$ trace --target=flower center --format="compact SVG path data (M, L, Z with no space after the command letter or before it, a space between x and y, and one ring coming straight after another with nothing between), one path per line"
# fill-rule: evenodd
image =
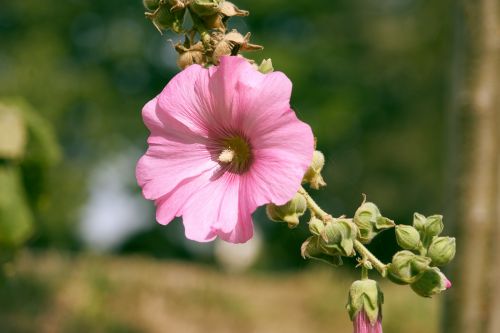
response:
M250 146L247 141L243 138L239 136L232 136L222 141L223 148L219 155L218 159L220 163L227 164L233 171L238 172L244 171L247 167L251 158Z

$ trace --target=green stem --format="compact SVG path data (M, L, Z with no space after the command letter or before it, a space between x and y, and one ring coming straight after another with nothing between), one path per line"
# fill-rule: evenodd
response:
M364 280L368 279L368 268L363 265L362 264L361 279Z
M354 240L354 247L357 253L361 255L364 259L368 260L380 274L385 278L386 274L387 266L383 263L377 258L358 240Z
M332 216L323 210L319 206L312 198L306 190L301 186L298 192L302 194L305 198L308 206L311 211L318 217L322 220L325 221L331 220Z

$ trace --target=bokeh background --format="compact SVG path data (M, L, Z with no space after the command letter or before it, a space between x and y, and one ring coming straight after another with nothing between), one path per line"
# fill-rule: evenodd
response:
M27 245L5 267L0 289L0 332L272 332L349 331L350 323L343 307L351 278L346 271L302 260L299 247L309 233L305 224L291 231L285 225L269 222L261 209L254 216L259 237L240 253L250 265L234 266L234 259L220 256L220 243L198 244L184 240L180 220L163 227L155 222L153 204L142 199L134 177L134 164L145 150L148 132L141 120L140 110L178 71L173 44L180 38L173 34L160 35L144 17L140 0L0 1L0 98L20 98L31 106L31 112L41 119L28 134L36 156L16 162L35 226ZM327 160L323 175L329 186L313 194L319 203L335 215L352 215L362 200L362 192L379 205L384 215L402 223L410 223L414 210L426 215L444 212L445 164L445 111L449 106L453 28L452 1L396 0L237 0L236 5L251 12L250 17L231 19L231 25L242 32L252 31L252 42L266 46L263 51L246 55L257 60L272 58L275 69L287 73L294 85L292 104L299 117L311 125ZM420 300L408 288L385 284L387 307L384 327L386 332L438 332L439 299ZM396 250L394 231L387 231L369 246L386 262ZM37 127L53 134L38 147ZM5 185L0 192L11 193Z

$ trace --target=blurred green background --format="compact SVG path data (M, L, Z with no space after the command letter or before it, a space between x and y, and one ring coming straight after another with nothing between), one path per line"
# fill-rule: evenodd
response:
M54 130L55 141L41 151L61 149L59 163L43 163L27 158L19 164L27 199L32 210L35 227L27 248L7 268L0 292L0 326L7 332L203 332L203 325L212 325L217 332L286 332L321 330L346 331L349 323L343 308L349 277L342 271L309 264L300 257L299 247L309 233L305 224L289 231L285 225L269 222L261 209L254 215L258 230L253 270L244 276L224 273L224 259L217 260L215 244L197 244L184 240L182 225L178 220L165 227L155 223L153 204L142 199L134 177L134 164L146 148L147 131L139 115L143 104L155 96L178 70L172 44L180 38L173 34L160 35L144 17L141 0L88 0L46 1L25 0L0 2L0 98L22 97ZM327 160L323 175L329 186L313 195L331 213L352 215L362 200L362 192L379 205L384 215L402 223L410 223L414 210L426 215L444 212L444 121L448 103L452 36L452 1L396 0L253 0L237 0L236 5L251 12L249 17L232 19L230 24L241 32L252 31L252 42L266 46L264 51L246 55L257 60L272 58L275 69L286 73L294 84L292 104L300 118L311 125ZM397 321L404 317L409 326L404 332L436 332L438 314L435 300L420 300L403 287L387 286L388 312L385 332L402 332ZM396 250L393 230L378 236L370 247L386 262ZM187 282L176 286L175 277ZM410 313L420 303L421 312ZM423 315L430 320L423 322L416 319ZM289 327L277 325L290 320Z

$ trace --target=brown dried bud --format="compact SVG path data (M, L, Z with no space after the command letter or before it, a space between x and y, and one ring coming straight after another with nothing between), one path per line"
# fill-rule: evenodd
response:
M245 10L240 10L237 6L232 3L228 1L224 1L219 7L219 10L221 14L227 17L238 16L248 16L249 12Z
M220 57L226 55L236 55L240 51L247 51L260 50L264 48L260 45L250 44L249 41L251 35L252 34L248 33L244 36L235 30L230 31L232 32L227 33L224 37L215 47L213 54L213 63L218 64Z
M193 64L205 64L206 60L204 53L204 48L202 42L198 42L190 47L188 47L179 43L175 46L176 51L179 53L179 57L177 61L177 65L182 69L184 69L189 66Z

